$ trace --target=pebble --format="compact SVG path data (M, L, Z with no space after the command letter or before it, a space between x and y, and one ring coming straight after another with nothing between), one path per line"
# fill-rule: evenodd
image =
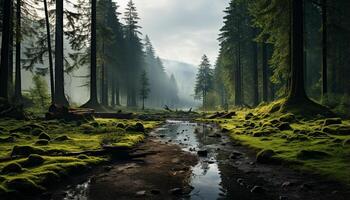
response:
M146 196L146 191L142 190L144 191L140 191L136 192L136 196L142 197L140 196Z

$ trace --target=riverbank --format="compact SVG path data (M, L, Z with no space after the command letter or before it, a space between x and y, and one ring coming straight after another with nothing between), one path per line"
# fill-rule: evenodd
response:
M109 151L126 152L130 150L137 144L145 139L145 133L151 130L161 123L160 121L125 120L109 119L97 119L93 121L79 121L69 122L53 120L51 121L34 120L28 121L5 119L0 119L0 195L4 199L27 199L46 192L48 190L55 187L69 177L73 175L75 176L89 171L95 166L108 162L110 159L110 155ZM122 156L124 153L117 153L114 159L118 159L118 155Z

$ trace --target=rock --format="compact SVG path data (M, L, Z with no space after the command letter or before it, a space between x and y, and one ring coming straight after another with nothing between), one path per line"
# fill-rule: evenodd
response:
M308 133L308 136L313 137L320 138L325 137L329 137L329 135L321 131L316 131Z
M228 129L224 128L222 128L221 132L224 133L228 133L230 131Z
M30 133L32 131L32 127L28 126L23 126L15 129L11 130L10 129L10 133Z
M36 136L37 136L44 132L43 129L39 128L35 128L31 131L31 135Z
M125 127L125 125L121 123L119 123L118 122L117 127L120 128L124 129Z
M35 145L44 146L49 144L49 141L45 139L40 139L36 141L35 144Z
M308 159L322 159L330 156L331 155L327 153L322 151L312 150L302 150L298 152L297 157L299 159L307 160Z
M242 156L243 154L239 152L235 151L230 154L230 159L236 159Z
M32 181L26 178L13 178L15 179L10 179L4 182L8 189L15 190L23 194L29 194L34 195L42 193L44 190L43 188L37 185Z
M259 186L253 186L253 188L251 190L252 193L256 193L261 194L265 193L266 191L263 187Z
M208 137L211 137L218 138L222 137L221 134L217 133L212 134L208 135Z
M16 156L28 156L32 154L37 154L41 155L45 153L45 151L41 149L35 147L29 146L14 146L11 153L11 157Z
M282 188L285 188L293 185L291 182L287 181L282 183Z
M38 138L41 139L50 141L51 139L51 137L46 133L44 132L40 134Z
M23 163L23 166L27 168L28 167L33 167L42 165L44 163L45 159L39 155L35 154L31 154Z
M340 135L350 135L350 126L347 126L334 124L334 125L325 126L322 130L324 132L329 134Z
M127 127L126 130L126 131L133 132L145 132L145 128L144 128L143 124L138 122L138 123L135 124L135 125Z
M288 200L288 197L286 196L279 196L279 200Z
M11 136L8 137L0 138L0 143L11 143L15 142L15 137Z
M226 119L230 119L234 116L236 116L236 112L229 112L229 113L222 115L221 118Z
M248 120L254 117L255 116L251 113L249 113L245 115L245 120Z
M242 178L239 178L235 181L238 181L236 182L242 185L243 183L244 182Z
M156 189L152 189L151 192L151 194L156 195L158 195L162 192L160 190Z
M109 171L113 169L113 167L111 166L105 166L104 169L105 171Z
M136 192L136 196L141 197L146 196L146 192L147 191L144 190Z
M64 141L71 140L68 136L64 135L60 136L59 136L53 140L57 141Z
M257 163L268 164L275 163L277 160L273 157L277 154L272 150L266 149L268 150L263 150L258 153L256 157L256 161Z
M284 122L280 124L276 127L280 130L283 131L289 130L292 130L292 128L288 122Z
M85 160L90 158L88 156L84 154L81 154L77 156L78 159Z
M169 193L173 195L182 195L183 193L183 189L181 188L174 188L170 190L169 189Z
M343 146L350 146L350 139L347 139L343 141Z
M159 135L160 138L164 138L165 136L166 135L163 134Z
M342 120L339 118L328 118L330 119L325 119L323 123L324 126L333 125L338 124L342 124Z
M9 164L4 167L3 168L1 172L3 174L19 173L23 172L22 171L22 166L20 164L16 163L11 163Z
M199 150L198 152L197 150L197 155L200 157L207 157L208 153L208 151L206 150Z

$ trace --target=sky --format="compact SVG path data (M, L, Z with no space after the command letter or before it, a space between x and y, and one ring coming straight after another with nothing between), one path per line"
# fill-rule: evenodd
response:
M139 14L140 20L139 24L142 28L141 32L145 35L149 36L155 48L157 55L164 59L174 60L184 62L195 65L199 65L202 55L206 54L213 65L218 55L219 45L217 40L219 32L223 22L223 10L228 6L229 0L133 0L136 6ZM124 13L126 4L130 0L115 0L120 7L118 11Z

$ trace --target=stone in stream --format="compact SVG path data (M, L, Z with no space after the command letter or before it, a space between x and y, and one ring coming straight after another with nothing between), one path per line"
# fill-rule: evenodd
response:
M198 152L197 150L197 155L200 157L207 157L208 153L208 151L206 150L199 150Z
M146 191L142 190L144 191L140 191L136 192L136 196L141 197L146 196Z
M251 190L252 193L260 193L261 194L266 192L266 191L263 187L259 186L254 186Z
M181 188L174 188L170 190L169 189L169 193L173 195L182 195L183 193L183 189Z
M288 197L286 196L281 196L280 195L279 200L288 200Z
M243 154L237 151L233 151L230 155L230 159L236 159L242 156Z

